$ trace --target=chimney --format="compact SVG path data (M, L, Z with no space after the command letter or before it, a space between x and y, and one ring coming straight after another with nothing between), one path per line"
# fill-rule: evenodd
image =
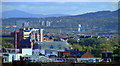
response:
M87 52L88 52L88 49L84 50Z
M17 41L18 36L17 38L17 32L15 30L14 35L14 48L17 49L17 43L18 39Z
M41 42L43 42L43 29L41 29Z

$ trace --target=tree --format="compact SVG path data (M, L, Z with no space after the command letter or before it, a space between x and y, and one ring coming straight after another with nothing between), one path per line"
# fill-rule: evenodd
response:
M77 43L77 39L69 39L67 42L71 44Z
M2 41L2 47L7 48L14 48L14 45L8 42L5 42L3 39Z
M69 43L72 45L73 49L77 49L82 50L87 49L96 57L100 57L102 52L102 51L115 52L113 53L119 55L120 53L120 44L118 42L118 38L108 38L110 39L106 38L81 38L80 40L74 39L69 39L68 42Z
M93 38L84 38L79 40L79 44L83 46L83 45L86 46L93 46L93 44L99 45L100 43L99 39Z
M2 48L2 53L8 52L9 51L5 48Z
M81 48L83 47L78 44L74 44L72 45L73 49L78 49L82 51L83 49Z
M118 46L113 50L114 54L120 55L120 45Z

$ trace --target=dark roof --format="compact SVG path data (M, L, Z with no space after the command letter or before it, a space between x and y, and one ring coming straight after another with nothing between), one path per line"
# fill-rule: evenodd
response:
M71 50L70 53L70 55L77 55L75 56L80 57L86 53L88 51L81 51Z

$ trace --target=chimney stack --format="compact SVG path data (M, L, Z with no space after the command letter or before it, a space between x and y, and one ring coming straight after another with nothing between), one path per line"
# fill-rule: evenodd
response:
M14 35L14 48L17 49L17 43L18 39L17 41L18 36L17 38L17 32L15 30Z
M43 42L43 29L41 29L41 42Z

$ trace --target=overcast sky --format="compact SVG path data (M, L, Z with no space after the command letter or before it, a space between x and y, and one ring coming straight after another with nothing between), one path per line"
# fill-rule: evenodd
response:
M107 10L113 11L118 9L118 3L116 2L3 2L2 5L2 12L7 11L14 10L18 10L34 14L46 14L44 15L51 14L63 14L76 15L90 12L103 11L109 11Z

